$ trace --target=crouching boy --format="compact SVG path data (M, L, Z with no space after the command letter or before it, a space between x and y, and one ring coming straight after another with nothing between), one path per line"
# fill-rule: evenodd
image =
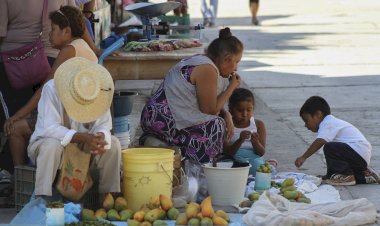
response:
M359 130L351 124L335 117L330 112L330 108L327 102L322 97L316 96L311 96L302 106L299 114L305 123L305 127L313 132L317 132L317 137L304 154L295 160L295 165L299 167L312 155L316 152L323 146L324 155L326 159L327 169L326 175L321 177L329 184L334 185L350 185L372 183L380 183L379 175L369 166L371 155L371 145Z

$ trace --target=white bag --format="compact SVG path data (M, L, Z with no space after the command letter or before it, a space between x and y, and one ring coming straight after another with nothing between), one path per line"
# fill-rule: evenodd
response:
M255 226L275 226L280 225L284 226L291 225L318 225L328 225L339 226L348 225L352 226L373 223L376 221L376 207L365 198L328 203L318 204L310 204L291 202L279 195L266 191L260 196L260 199L254 203L249 211L243 217L244 224Z

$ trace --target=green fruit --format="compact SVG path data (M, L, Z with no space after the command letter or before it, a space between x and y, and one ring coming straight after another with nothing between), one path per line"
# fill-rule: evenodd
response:
M211 218L205 217L201 220L200 225L203 226L213 226L213 222Z
M311 201L309 198L305 197L300 197L302 198L298 198L297 201L297 202L308 203L308 204L312 202Z
M286 191L294 191L298 189L293 185L289 186L283 187L279 190L283 193Z
M83 221L95 221L96 219L94 211L90 209L83 209L81 215L82 222Z
M188 221L188 225L191 226L199 226L200 224L200 220L197 218L192 218Z
M259 199L260 195L258 192L252 192L254 193L250 193L248 196L248 198L250 201L254 201Z
M167 226L168 224L168 223L162 220L156 220L153 222L153 226Z
M294 185L295 181L295 179L293 178L287 178L282 182L281 186L282 188L285 187L289 186Z
M127 221L127 220L132 218L133 216L133 210L129 209L125 209L121 211L120 212L119 214L121 219L119 220L123 221Z
M120 221L121 218L120 217L119 213L114 209L110 209L107 213L107 219L113 221Z
M179 214L179 210L173 207L174 208L170 208L167 213L168 218L171 220L176 220Z
M135 220L129 219L128 218L127 224L128 222L128 226L139 226L140 224L140 222Z
M289 200L294 199L296 199L298 196L298 192L296 191L285 191L283 194L283 196Z

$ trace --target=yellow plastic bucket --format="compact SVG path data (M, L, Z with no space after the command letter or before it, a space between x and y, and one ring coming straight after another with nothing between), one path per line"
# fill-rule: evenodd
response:
M123 195L128 203L128 207L135 211L139 210L143 204L149 203L149 200L153 197L157 197L161 194L171 198L172 192L173 166L174 158L174 151L170 149L158 148L130 148L122 151L123 163Z

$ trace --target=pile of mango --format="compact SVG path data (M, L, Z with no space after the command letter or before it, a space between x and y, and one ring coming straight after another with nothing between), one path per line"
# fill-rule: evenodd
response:
M280 195L281 195L289 200L289 201L306 203L310 203L311 201L309 198L305 197L303 193L297 190L296 186L294 186L295 180L294 178L287 178L282 182L280 190Z
M112 194L108 193L105 197L104 201L103 202L103 208L101 208L95 211L90 209L83 209L81 213L81 220L84 221L95 221L99 219L106 219L112 221L125 221L133 214L133 210L127 209L127 201L122 197L117 197L115 200Z
M206 197L200 204L193 202L188 203L185 207L185 212L179 214L176 220L176 225L182 225L203 226L222 225L220 226L227 225L230 221L230 217L225 211L221 210L214 211L212 205L212 201L211 196Z
M262 164L256 168L256 172L267 173L272 173L272 169L269 163L270 162L266 162Z
M240 203L239 206L242 208L250 207L248 208L250 208L254 202L256 202L259 198L261 194L258 192L253 192L249 194L247 195L249 196L247 196L249 200L245 200Z
M180 211L174 207L171 199L162 194L155 198L151 198L149 202L141 206L139 210L135 212L127 208L127 202L122 196L115 199L111 194L107 194L103 202L103 207L95 211L88 209L83 209L81 214L82 218L81 217L82 222L93 222L99 219L106 219L112 221L127 221L129 226L164 226L169 225L163 220L175 220L177 225L211 226L214 225L228 225L230 218L228 214L222 210L213 211L211 196L204 199L200 204L193 202L191 202L186 205L184 213L180 213Z

